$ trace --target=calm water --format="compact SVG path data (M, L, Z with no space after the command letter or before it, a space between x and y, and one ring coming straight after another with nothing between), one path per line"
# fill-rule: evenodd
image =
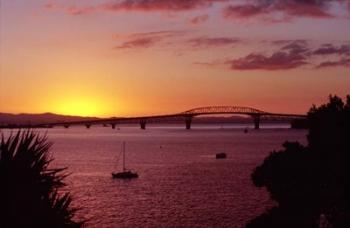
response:
M232 125L218 126L213 125L207 126L196 126L190 131L184 130L182 126L162 126L150 128L144 131L136 127L121 127L120 131L101 127L64 129L60 128L48 130L49 139L54 142L53 153L55 166L67 166L71 174L67 181L74 198L74 205L81 207L76 218L88 219L87 227L244 227L245 223L273 205L265 189L259 189L254 187L250 179L250 175L255 166L259 165L271 150L281 148L281 144L286 140L305 142L306 131L286 129L272 129L250 130L246 135L242 129ZM122 141L126 141L126 162L128 167L137 171L140 177L132 180L119 180L111 178L111 172L121 168L119 160ZM225 152L229 157L224 160L215 160L215 154L219 152Z

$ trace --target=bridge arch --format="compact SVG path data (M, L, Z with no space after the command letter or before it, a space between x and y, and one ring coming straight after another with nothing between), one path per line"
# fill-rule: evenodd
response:
M266 112L253 108L249 107L237 106L207 106L205 107L201 107L192 109L181 113L181 114L186 115L190 115L194 116L197 115L216 114L237 114L256 115L261 115L268 114L270 113Z
M267 115L270 113L249 107L237 106L205 106L207 107L202 107L196 108L180 113L182 115L186 116L186 129L190 129L191 127L191 119L195 116L201 115L220 114L240 114L249 115L253 118L254 122L255 129L259 129L260 121L260 117L263 115Z

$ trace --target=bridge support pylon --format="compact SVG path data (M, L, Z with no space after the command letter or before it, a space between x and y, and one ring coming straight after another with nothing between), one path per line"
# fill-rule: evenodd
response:
M147 129L146 128L146 121L147 120L144 119L140 120L140 128L143 130Z
M191 128L192 118L194 117L190 116L186 116L185 121L187 131L188 130L192 129Z
M253 115L252 118L253 116L254 124L254 128L256 129L260 129L260 115Z

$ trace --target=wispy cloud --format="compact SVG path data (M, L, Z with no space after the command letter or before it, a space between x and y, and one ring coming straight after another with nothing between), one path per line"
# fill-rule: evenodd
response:
M87 14L95 12L100 12L107 11L111 12L128 11L155 12L153 11L169 11L174 12L181 11L185 11L210 7L214 4L220 2L226 2L231 0L116 0L112 1L106 1L106 2L94 5L82 6L66 6L50 3L46 4L44 8L51 9L59 9L64 11L69 14L74 15L78 15Z
M202 66L213 68L218 67L225 67L226 63L220 60L213 60L215 61L207 62L194 62L193 64L197 65Z
M293 43L286 45L276 52L272 53L271 55L267 55L252 53L244 57L236 59L231 60L227 62L232 70L280 70L291 69L299 67L303 65L309 64L308 59L309 54L309 50L304 45L297 42L293 42Z
M311 47L308 41L304 40L280 40L271 42L272 46L278 45L278 49L270 54L266 54L253 52L243 57L235 58L228 60L217 61L202 63L204 62L196 63L196 64L208 66L215 66L225 64L232 70L267 70L271 71L280 70L288 70L298 68L307 65L317 69L329 67L350 67L350 44L345 44L341 45L323 44L316 48ZM319 57L322 56L321 63Z
M329 55L333 54L344 55L350 56L350 46L349 44L338 46L338 47L331 44L324 44L313 52L314 55Z
M345 58L335 61L326 61L319 64L316 68L321 68L338 67L350 67L350 58Z
M115 47L115 48L119 49L123 49L140 48L147 48L154 45L156 42L160 40L160 38L158 37L146 37L142 38L138 38L128 41L124 42L120 45Z
M197 16L190 19L189 22L193 25L197 25L201 24L205 22L209 19L209 15L205 14L203 15Z
M181 31L177 30L172 31L170 30L168 31L157 31L141 33L123 34L115 34L114 37L115 39L122 40L121 44L115 47L117 49L127 49L142 48L146 48L151 47L159 43L167 38L170 38L184 35L187 31Z
M305 44L305 46L308 42L307 40L303 39L279 39L281 40L265 41L267 40L263 41L266 42L270 43L274 45L285 45L294 43Z
M213 3L227 1L225 0L125 0L121 1L118 1L114 3L109 3L102 5L104 9L114 11L124 10L133 11L183 11L212 6Z
M233 37L197 37L199 38L195 38L191 39L188 41L192 47L199 48L211 47L215 47L226 46L239 43L240 41L241 43L241 39Z
M56 7L56 5L54 3L50 2L49 3L45 3L44 6L44 8L48 9L52 9Z
M346 4L350 2L346 0L277 0L270 0L266 1L258 0L249 0L244 3L238 4L231 4L225 7L223 11L224 18L235 19L242 19L257 18L261 18L267 21L274 22L282 22L289 21L294 18L298 17L321 18L331 18L336 16L331 13L331 8L336 4Z
M226 47L243 42L242 40L236 37L205 37L207 36L195 37L190 39L184 38L188 35L188 31L182 30L171 30L167 31L158 31L141 33L121 34L114 34L114 39L122 41L121 44L115 47L117 49L145 48L151 47L157 45L157 44L170 45L170 47L174 47L173 43L174 44L187 48L211 48ZM177 42L168 42L169 40L175 41Z

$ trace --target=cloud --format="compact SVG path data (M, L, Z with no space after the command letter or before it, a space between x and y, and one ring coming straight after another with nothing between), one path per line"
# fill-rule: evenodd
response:
M50 2L51 3L48 3L44 4L44 8L48 10L51 10L62 11L68 14L76 16L79 15L83 15L95 12L98 8L94 6L80 6L80 7L73 5L67 6Z
M339 55L345 55L350 56L350 46L349 44L345 45L342 45L337 47L331 44L323 44L323 45L312 53L315 55L322 55L320 56L336 54Z
M184 35L187 31L173 30L175 31L168 30L170 31L159 31L140 33L134 33L125 35L123 34L115 34L114 37L116 39L120 39L124 41L119 45L114 48L117 49L125 49L144 48L148 48L157 44L163 40L167 38Z
M89 6L85 7L81 7L71 6L72 7L68 7L67 6L66 11L68 14L77 16L78 15L83 15L91 13L95 11L96 9L95 7Z
M328 12L329 6L329 0L296 0L292 1L279 1L279 3L275 5L275 10L278 10L283 12L288 15L295 16L301 16L308 17L321 18L334 17Z
M151 37L168 37L181 36L187 33L187 31L183 30L162 30L160 31L142 32L137 33L123 34L114 34L114 38L117 39L128 38L132 38Z
M78 6L73 4L69 5L65 4L49 3L44 4L44 8L50 10L59 10L71 15L82 15L100 12L113 12L128 11L151 12L175 12L195 10L209 8L218 3L228 3L223 10L223 14L225 18L239 19L260 18L264 21L273 22L285 22L297 17L328 18L336 17L330 12L336 12L336 10L331 10L334 5L339 4L344 5L343 9L350 10L350 0L246 0L242 1L230 0L109 0L104 2L93 5L85 5L79 4ZM208 19L208 15L203 15L190 19L191 24L199 24L204 22Z
M121 1L118 1L114 3L108 3L103 5L105 10L117 11L121 10L134 11L183 11L212 6L213 3L227 1L225 0L125 0Z
M319 64L316 68L320 68L337 67L350 67L350 58L345 58L341 59L337 61L326 61Z
M237 38L227 37L217 37L213 38L205 37L201 37L197 38L191 39L188 41L193 47L199 48L199 47L203 48L208 47L217 47L230 45L235 44L241 42L241 40Z
M188 34L188 31L182 30L170 30L168 31L158 31L141 33L121 34L114 34L114 39L122 41L121 44L115 47L117 49L145 48L146 48L160 44L169 45L168 41L172 41L176 40L176 44L183 45L188 49L188 46L195 48L207 48L214 47L212 48L228 46L242 42L244 42L240 39L235 37L197 37L190 39L178 39Z
M223 62L219 60L214 60L216 61L208 62L195 62L192 64L208 67L212 67L223 66L226 64L224 63Z
M245 18L259 15L268 13L270 11L264 5L258 4L254 5L252 4L249 4L245 5L231 5L227 6L224 10L224 16L227 18Z
M303 65L308 64L305 57L301 55L297 55L289 53L283 52L277 52L269 56L265 56L261 54L250 54L245 57L237 59L230 61L232 71L233 70L256 70L260 69L265 70L276 70L289 69L296 68Z
M117 46L114 48L121 49L140 48L147 48L154 45L160 39L158 39L154 37L144 37L146 38L141 38L135 39L128 41L127 41L123 43L119 46Z
M56 7L56 5L52 3L46 3L45 5L44 3L44 8L48 9L52 9Z
M306 45L308 42L307 40L303 39L293 39L295 40L289 39L282 39L280 40L266 41L264 42L268 42L274 45L285 45L293 43L297 43Z
M272 41L271 44L280 46L280 47L269 55L260 53L251 53L243 57L222 61L220 62L230 66L230 70L286 70L298 68L305 65L313 65L317 69L329 67L350 67L350 44L337 45L330 44L324 44L315 49L310 47L309 42L305 40L279 40L277 41ZM217 61L212 63L201 63L202 65L211 66L218 65ZM322 62L319 62L319 58L314 58L322 55ZM331 60L324 60L328 56L332 58Z
M309 50L305 43L293 42L283 47L276 52L275 52L268 56L262 54L252 53L244 57L236 59L231 60L227 62L232 70L282 70L291 69L299 67L303 65L309 64L308 59L309 54Z
M190 19L189 21L192 25L196 25L201 24L205 22L209 19L209 15L205 14L205 15L196 16L196 17Z
M225 7L223 11L224 18L238 19L261 18L268 21L275 22L283 22L288 21L296 17L323 18L331 18L336 16L330 13L332 7L336 4L341 4L346 2L348 0L265 0L267 1L259 0L249 0L242 4L231 4Z
M80 15L92 13L97 12L102 12L107 11L111 12L128 11L155 12L153 11L172 11L172 12L193 10L198 9L211 7L214 3L230 1L228 0L115 0L102 3L96 5L84 6L61 6L50 3L45 4L43 8L50 9L62 10L65 12L72 15ZM50 5L55 7L47 7Z
M286 51L292 54L302 54L307 56L311 54L310 52L310 48L308 46L308 42L304 40L297 40L293 41L288 44L284 45L281 49L282 51Z

